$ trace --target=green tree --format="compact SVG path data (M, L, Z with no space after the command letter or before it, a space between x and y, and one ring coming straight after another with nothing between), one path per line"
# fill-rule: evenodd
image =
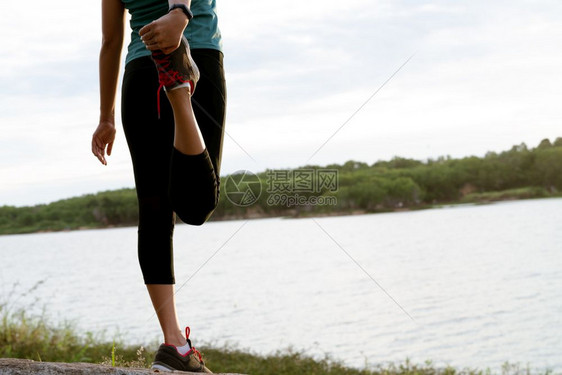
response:
M549 139L546 138L542 140L538 146L539 149L543 149L552 147L552 145Z

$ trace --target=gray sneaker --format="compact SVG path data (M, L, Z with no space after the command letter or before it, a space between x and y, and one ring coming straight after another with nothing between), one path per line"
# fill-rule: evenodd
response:
M189 45L187 40L183 35L179 47L170 54L164 54L161 50L153 51L151 56L157 68L159 81L160 85L158 89L157 96L158 117L160 118L160 92L163 87L167 91L185 87L189 88L191 94L194 93L197 82L200 77L200 72L191 55Z
M191 55L189 45L186 38L182 37L179 47L170 54L165 54L160 50L152 52L152 58L156 65L158 72L160 87L164 87L167 92L181 87L189 87L192 94L195 90L196 84L200 76L200 72Z
M179 353L174 345L166 344L165 343L161 344L156 354L155 359L151 367L153 370L165 372L181 371L205 373L212 373L205 365L202 359L200 352L193 347L189 338L190 328L186 326L186 338L189 345L190 349L184 356Z

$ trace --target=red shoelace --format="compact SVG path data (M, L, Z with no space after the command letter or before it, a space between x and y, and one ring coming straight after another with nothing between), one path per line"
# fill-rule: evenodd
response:
M195 347L191 347L191 351L197 355L201 363L203 360L202 361L202 356L201 354ZM189 338L190 332L190 327L186 326L185 333L186 331L186 340L190 339Z
M158 117L160 120L160 93L163 87L169 86L179 82L180 84L188 82L190 85L190 92L193 92L193 87L194 85L192 80L186 80L177 70L173 70L169 69L170 64L170 60L169 55L166 55L160 51L157 53L153 54L152 57L157 67L158 73L159 83L159 87L157 93L157 105Z

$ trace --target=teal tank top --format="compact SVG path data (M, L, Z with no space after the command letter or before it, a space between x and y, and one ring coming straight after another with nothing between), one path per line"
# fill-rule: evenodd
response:
M184 35L188 40L191 49L214 49L222 51L222 42L216 12L216 0L191 0L191 9L194 16L184 31ZM131 41L128 47L126 62L127 63L134 59L145 56L150 56L151 52L147 50L139 35L139 31L142 27L167 13L168 9L168 0L122 0L122 2L131 15L130 24L132 30L131 35Z

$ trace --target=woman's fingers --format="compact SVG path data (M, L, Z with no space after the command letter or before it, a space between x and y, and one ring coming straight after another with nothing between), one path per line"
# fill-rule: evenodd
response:
M102 164L107 165L106 161L103 155L103 152L99 152L101 151L97 148L92 150L94 155Z
M149 49L158 45L158 29L156 24L154 23L157 21L153 21L153 22L145 26L139 30L139 34L143 42Z
M92 150L93 153L102 164L107 165L107 163L104 156L104 151L102 147L101 149L97 141L96 142L95 146L94 144Z
M107 165L107 162L105 158L104 151L102 150L100 151L98 151L97 155L96 155L98 159L103 165Z
M143 38L142 40L148 50L156 50L160 49L159 43L157 38L155 37L151 37L153 38L145 37L147 38Z
M107 156L111 155L113 145L113 141L109 142L110 143L105 142L98 136L94 136L92 140L92 152L98 159L102 164L107 165L107 162L105 158L105 153L106 143L107 145Z
M92 141L92 152L99 160L100 151L99 147L95 138Z
M145 26L139 30L139 34L147 49L151 51L161 50L166 54L173 52L180 44L182 35L187 23L185 15L177 13L167 13L167 14Z
M98 159L102 164L107 165L107 162L105 156L107 146L107 156L111 155L112 150L116 132L114 125L112 121L100 121L100 122L92 137L92 152Z
M141 37L145 36L145 34L151 31L152 26L154 22L153 20L153 22L146 25L139 30L139 34Z

